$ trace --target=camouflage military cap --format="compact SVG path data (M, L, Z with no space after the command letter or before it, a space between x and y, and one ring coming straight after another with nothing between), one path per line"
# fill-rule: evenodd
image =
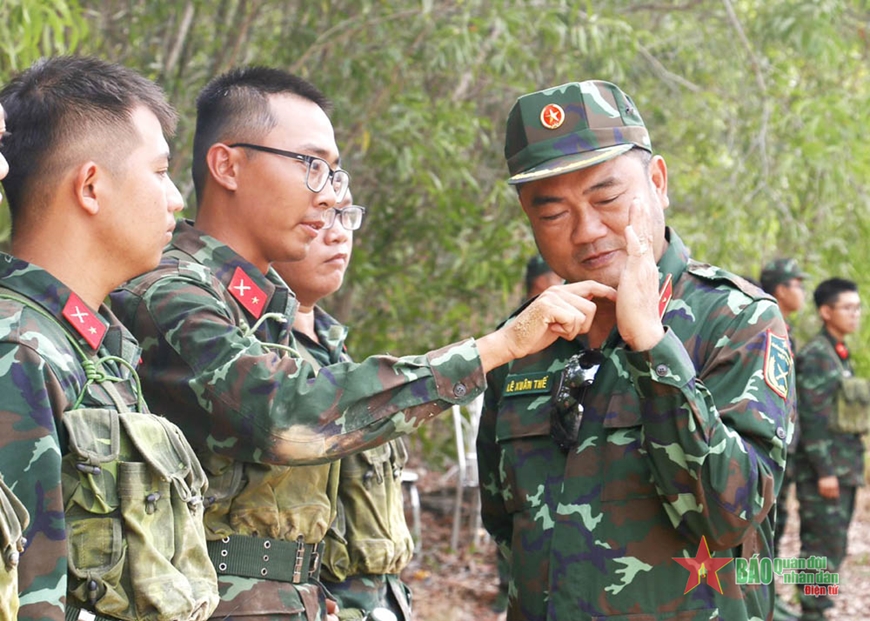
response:
M517 184L558 175L601 163L623 153L636 146L651 151L651 142L643 121L631 98L615 85L604 81L591 80L570 83L521 96L512 108L507 121L505 155L511 177L508 183Z
M776 286L796 278L802 280L810 276L806 273L801 271L796 260L792 258L780 258L768 262L763 268L760 275L761 286L766 292L771 293Z

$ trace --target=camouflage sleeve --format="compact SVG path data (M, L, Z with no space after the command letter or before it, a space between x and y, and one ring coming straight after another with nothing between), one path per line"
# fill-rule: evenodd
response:
M512 539L513 519L505 507L503 494L511 492L502 488L500 472L501 451L496 440L496 422L498 410L497 404L499 391L494 388L498 385L495 371L488 378L490 384L485 394L483 410L479 424L477 440L477 456L481 505L481 514L483 525L501 547L508 546Z
M466 404L483 391L484 377L476 345L471 339L423 355L406 357L376 356L359 363L345 362L323 368L318 374L301 356L265 346L238 326L218 292L208 285L172 275L160 279L145 291L132 318L132 329L146 351L141 375L146 384L146 396L156 412L166 414L184 430L193 445L207 446L216 453L235 459L295 465L324 463L379 444L415 430L420 424L456 403ZM160 399L172 404L172 411L160 412Z
M40 356L30 348L14 343L2 342L0 346L0 469L10 487L30 514L30 525L26 532L28 546L19 563L20 611L18 621L51 619L60 621L64 619L64 598L66 591L66 546L61 478L61 452L55 423L54 408L56 404L65 402L65 398L50 368Z
M801 432L800 442L804 452L818 478L836 475L832 446L833 439L828 429L828 421L836 405L835 396L840 376L840 370L835 360L817 345L820 341L811 341L798 355L796 364L798 413Z
M710 332L714 337L711 351L700 358L704 366L697 370L683 343L670 328L661 342L648 352L627 352L628 369L638 392L646 448L654 482L673 525L697 539L705 535L712 550L735 547L768 515L781 482L785 461L785 442L790 424L789 413L793 405L793 369L785 338L777 349L779 376L784 395L777 394L765 378L771 370L770 349L772 334L786 335L785 324L771 301L755 301L734 318L726 330Z

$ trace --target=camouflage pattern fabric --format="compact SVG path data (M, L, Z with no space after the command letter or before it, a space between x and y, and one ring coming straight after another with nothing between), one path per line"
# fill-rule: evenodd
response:
M466 404L483 391L484 376L473 340L458 343L421 356L371 358L359 364L346 362L316 372L294 349L291 328L297 301L273 269L264 275L229 247L195 229L190 222L180 222L158 269L135 279L112 294L113 309L143 344L142 382L148 401L180 426L197 451L209 477L213 497L204 517L208 539L242 535L293 540L301 534L306 544L316 544L326 535L329 519L308 520L297 506L282 501L296 497L295 467L329 462L383 443L408 432L455 403ZM221 601L214 617L309 618L322 614L323 591L315 586L219 575ZM309 514L328 515L327 481L312 481L310 469L306 475L313 504L320 505Z
M845 557L849 524L853 513L855 489L864 484L864 446L860 434L838 433L831 430L828 423L836 406L836 395L843 372L852 373L852 368L848 359L840 361L834 349L837 341L824 329L801 349L796 358L798 416L801 428L801 435L795 456L795 474L799 504L801 557L823 556L828 558L828 571L835 571ZM840 499L824 499L818 493L818 479L828 476L837 476L840 489ZM808 611L822 610L834 606L829 597L801 597L802 608Z
M517 621L627 619L768 619L772 612L774 590L771 586L737 586L732 562L718 572L724 595L704 583L685 594L688 573L673 557L695 557L703 535L715 557L772 556L773 518L770 514L783 474L793 401L793 375L784 322L775 301L722 269L690 261L686 248L672 230L668 230L670 245L658 264L662 282L671 274L674 293L664 312L665 338L650 351L630 352L615 330L602 347L604 360L583 400L585 409L576 446L564 454L551 438L552 388L570 356L579 352L579 345L559 340L547 350L492 371L478 438L483 523L511 559L512 575L508 619Z
M411 560L415 544L406 523L401 485L402 469L407 460L407 450L400 438L378 447L341 459L337 504L337 518L326 535L322 569L322 579L326 587L339 603L341 619L361 619L371 610L378 607L390 609L400 619L410 620L409 590L401 583L398 575ZM303 333L293 330L300 351L306 351L320 367L350 360L345 347L347 329L319 307L314 307L314 327L318 337L317 343Z
M18 573L17 569L24 546L23 532L29 521L29 517L22 503L16 498L0 474L0 621L16 621L19 607L18 590Z
M795 454L800 434L799 422L796 411L791 415L794 424L792 437L788 447L788 458L775 508L776 512L774 543L774 549L778 556L780 541L787 527L788 519L787 503L790 490L795 481L794 470ZM792 326L787 323L790 350L793 354L797 352L797 346L793 334Z
M85 370L60 324L67 323L61 312L72 292L68 288L41 268L7 255L0 255L0 285L34 302L54 318L56 322L17 302L0 298L0 465L0 471L32 517L26 535L29 544L19 563L20 605L19 620L35 619L63 621L67 591L67 559L69 555L61 475L61 459L66 447L65 432L61 423L65 412L71 409L87 381ZM135 340L106 307L100 307L98 317L107 329L96 354L117 356L135 366L139 358L140 350ZM125 366L110 360L103 365L106 371L124 380L113 384L132 410L136 408L137 398L131 373ZM100 384L91 383L85 394L81 407L116 409L111 397ZM84 339L76 337L84 351L93 351Z

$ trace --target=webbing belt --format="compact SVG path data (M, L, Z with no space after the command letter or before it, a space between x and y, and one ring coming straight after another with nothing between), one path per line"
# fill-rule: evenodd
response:
M305 544L302 535L294 542L274 539L235 535L221 539L207 541L208 553L219 575L231 575L300 584L318 579L324 543Z

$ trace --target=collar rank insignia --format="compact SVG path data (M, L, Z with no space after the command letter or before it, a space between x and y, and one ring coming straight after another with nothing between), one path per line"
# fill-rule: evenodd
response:
M228 288L232 296L252 315L256 318L260 317L267 302L265 293L256 283L253 278L251 278L239 267L237 267Z
M767 329L767 344L764 363L764 379L768 386L778 395L784 399L787 398L789 386L789 378L792 366L792 359L787 336L780 336Z
M554 130L560 127L563 123L565 119L565 113L562 107L557 104L551 103L542 108L540 119L543 126L548 129Z
M94 312L72 291L63 309L62 315L90 346L95 352L99 347L101 342L108 328L99 316Z
M660 320L663 316L668 304L672 298L673 292L672 275L668 274L660 290L660 295L658 308Z

